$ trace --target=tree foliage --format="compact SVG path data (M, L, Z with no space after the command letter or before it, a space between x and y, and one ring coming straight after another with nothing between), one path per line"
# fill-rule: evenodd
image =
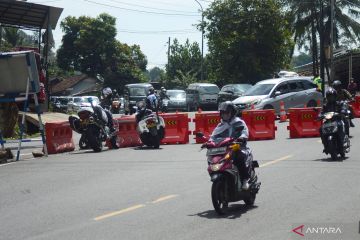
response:
M291 40L291 34L285 17L281 12L281 6L276 0L244 0L240 1L234 0L223 1L219 0L215 0L210 6L208 10L204 12L206 19L205 29L208 40L210 68L209 76L213 82L220 84L229 83L254 83L262 79L269 77L274 72L286 66L290 61L290 50L293 44Z
M319 71L314 67L317 65L319 53L319 39L321 34L323 34L325 47L330 45L331 25L331 1L311 1L293 0L283 1L284 10L288 9L288 14L294 39L299 49L303 48L311 53L313 60L313 74L315 74ZM334 40L335 48L340 47L341 43L353 44L357 44L360 39L360 24L356 20L360 15L359 7L360 5L360 0L337 0L335 3L334 13L335 17L334 32ZM323 22L321 22L321 6L323 10ZM323 33L321 33L321 24L323 27Z
M146 57L141 51L138 45L130 46L122 43L115 39L116 35L116 18L104 13L95 18L85 16L75 17L69 16L61 23L61 27L64 33L62 40L62 44L57 53L57 60L59 67L65 70L73 69L87 74L93 76L102 75L105 80L105 85L114 88L121 90L124 84L142 81L145 79L144 72L146 69L147 61Z
M200 80L201 76L201 53L198 42L190 43L188 39L187 39L184 45L180 44L178 40L174 38L172 45L170 46L169 63L166 65L167 81L166 85L169 87L173 87L173 86L178 84L178 82L175 83L174 80L182 78L184 75L191 75L195 78L191 78L195 81Z

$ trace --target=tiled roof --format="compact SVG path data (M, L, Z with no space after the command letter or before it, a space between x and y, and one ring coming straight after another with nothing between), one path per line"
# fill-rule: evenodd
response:
M65 79L64 79L58 83L53 86L52 86L50 90L51 94L58 93L64 91L69 88L70 88L78 83L88 77L86 74L82 74L82 75L75 76Z

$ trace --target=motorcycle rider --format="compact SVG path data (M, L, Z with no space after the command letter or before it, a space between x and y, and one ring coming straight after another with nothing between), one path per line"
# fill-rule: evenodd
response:
M321 114L328 112L339 112L341 111L341 107L338 101L337 102L338 97L338 93L337 92L334 88L330 87L326 92L325 96L326 98L326 102L323 106L321 112ZM323 135L321 129L320 130L320 135L323 145L324 147L326 143L326 140ZM345 135L345 133L342 128L339 128L340 135L341 139L343 139ZM324 148L324 150L322 151L326 153Z
M111 134L112 133L116 131L113 124L113 118L112 114L109 109L110 109L112 102L112 92L111 88L107 87L102 90L102 96L100 104L100 106L94 106L94 109L98 111L99 111L103 110L106 114L107 118L107 124L110 129ZM116 149L119 147L116 145L112 148ZM99 107L103 108L100 110L97 108ZM117 137L115 136L114 136L115 138Z
M164 108L163 104L164 102L164 98L165 99L171 100L170 99L166 92L167 90L163 87L162 86L159 94L159 108L163 111L165 110L163 109L167 110Z
M249 183L251 168L251 163L246 161L249 153L249 149L246 145L247 140L249 136L248 128L246 124L243 120L236 116L236 109L234 105L231 101L227 101L220 104L218 109L221 117L221 121L214 130L210 138L211 139L231 137L241 142L241 148L238 155L236 159L234 159L234 163L237 167L242 178L242 189L247 190L249 187Z
M156 95L155 91L156 90L152 87L149 88L149 93L146 99L146 108L151 110L155 112L157 112L158 106L158 99Z
M352 101L353 99L352 95L345 89L342 88L342 84L340 80L335 80L332 85L334 89L335 89L337 93L337 97L336 101ZM354 123L352 122L353 116L352 110L353 109L349 108L351 113L350 114L349 118L351 127L355 127Z

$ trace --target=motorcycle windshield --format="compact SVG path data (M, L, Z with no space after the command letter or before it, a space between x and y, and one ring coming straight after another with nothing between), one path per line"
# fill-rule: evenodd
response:
M226 123L221 123L223 124L218 125L214 130L211 136L211 140L215 142L215 144L219 144L220 143L231 136L231 129L232 129L230 124Z

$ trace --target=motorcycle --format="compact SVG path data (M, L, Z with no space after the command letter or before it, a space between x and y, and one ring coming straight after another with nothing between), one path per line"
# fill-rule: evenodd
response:
M261 184L258 179L254 169L259 167L258 162L254 160L250 149L246 147L246 162L251 165L251 171L249 183L249 189L246 190L242 189L241 176L238 169L234 163L234 159L236 159L240 151L245 151L240 148L244 142L228 137L229 138L221 138L208 141L201 147L208 149L206 154L208 163L208 172L211 178L212 183L211 194L212 202L215 210L219 215L226 213L229 202L235 202L243 200L247 206L252 206L254 203ZM205 139L203 133L196 133L197 136Z
M164 138L165 134L165 123L163 118L159 116L156 112L154 112L149 109L147 109L144 102L141 101L137 103L136 121L137 123L137 131L143 144L154 147L156 150L160 145L160 141Z
M339 154L343 159L346 153L350 152L350 139L346 129L347 128L346 123L347 120L344 114L345 109L342 109L340 113L336 112L327 112L320 114L319 120L324 121L320 129L323 143L324 149L325 154L330 154L332 160L337 160Z
M92 107L84 107L80 109L77 113L78 117L73 116L69 116L70 127L75 131L81 135L79 142L80 149L86 149L90 147L96 152L101 152L103 148L103 141L109 140L113 147L113 148L117 148L117 143L116 139L117 131L111 132L109 127L107 125L108 119L106 114L104 110L99 106L93 106L91 103Z

